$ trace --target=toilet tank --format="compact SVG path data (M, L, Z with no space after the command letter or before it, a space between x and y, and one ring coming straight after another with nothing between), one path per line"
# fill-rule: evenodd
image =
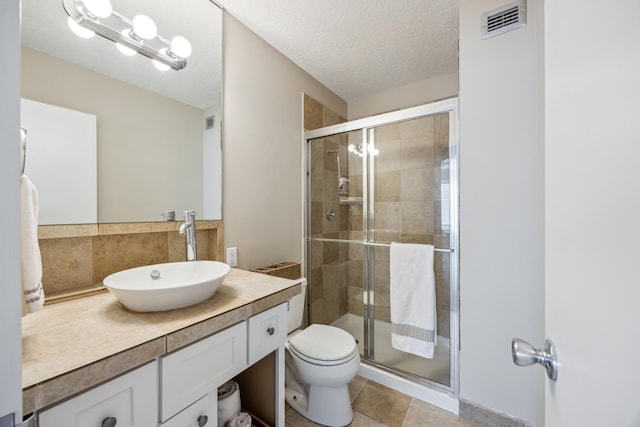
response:
M303 317L305 303L305 299L307 287L307 282L305 278L301 278L299 281L302 287L301 293L291 298L289 302L289 308L287 322L287 329L289 333L297 329L301 326Z

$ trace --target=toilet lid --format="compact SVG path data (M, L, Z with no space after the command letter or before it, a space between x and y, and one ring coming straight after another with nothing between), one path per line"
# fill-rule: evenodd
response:
M308 327L289 339L289 344L296 352L309 358L321 361L332 361L344 359L353 354L356 347L356 342L352 335L343 330L333 326L317 324L313 324Z

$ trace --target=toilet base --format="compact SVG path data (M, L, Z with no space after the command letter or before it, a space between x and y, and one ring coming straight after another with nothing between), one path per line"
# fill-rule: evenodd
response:
M285 388L285 400L294 410L306 418L319 424L334 427L345 426L351 423L353 416L348 388L347 385L336 387L328 387L308 385L303 385L296 381L290 381Z

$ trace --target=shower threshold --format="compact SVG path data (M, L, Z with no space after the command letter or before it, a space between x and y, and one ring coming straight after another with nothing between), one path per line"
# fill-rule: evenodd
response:
M363 359L359 374L364 377L454 413L458 415L458 402L449 386L450 379L449 356L449 340L439 335L433 360L424 358L394 349L391 345L391 326L389 322L375 320L375 347L374 360L370 361ZM360 355L364 355L364 321L362 316L347 313L331 324L348 332L357 340Z
M375 340L374 363L420 377L448 387L450 383L449 356L449 339L438 336L433 359L428 359L394 349L391 345L391 323L375 319ZM347 313L334 322L333 325L349 332L357 341L360 354L364 355L364 322L362 316Z

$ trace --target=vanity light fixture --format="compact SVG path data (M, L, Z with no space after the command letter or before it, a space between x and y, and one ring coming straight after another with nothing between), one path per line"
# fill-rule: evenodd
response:
M119 51L128 56L138 53L151 59L157 68L164 71L169 69L180 70L186 66L186 59L190 56L192 49L188 40L181 36L174 37L171 41L157 34L157 27L153 20L145 15L137 15L132 20L112 10L110 0L63 0L63 7L69 16L68 23L73 32L82 38L90 38L97 34L115 43Z

